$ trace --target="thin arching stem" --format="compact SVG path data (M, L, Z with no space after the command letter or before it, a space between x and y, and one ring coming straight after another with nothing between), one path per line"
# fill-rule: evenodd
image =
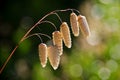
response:
M73 12L75 11L71 10L73 14Z
M79 14L81 13L79 11L75 9L70 9L74 11L75 11Z
M37 34L37 35L43 44L43 41L41 37Z
M30 28L27 32L22 38L19 43L21 43L24 39L32 30L34 28L43 20L48 16L57 12L62 12L70 10L74 10L78 12L79 14L80 12L78 10L74 9L66 9L64 10L56 10L51 12L47 14L37 22L34 26Z
M41 42L43 42L40 36L38 35L42 35L50 39L51 39L51 37L45 34L39 33L36 33L32 34L26 37L25 39L29 38L33 36L38 36L40 38Z
M59 15L56 13L54 13L58 18L62 24L62 22L63 22Z
M62 10L56 10L53 12L60 12L71 11L75 11L80 14L80 12L78 10L69 8L68 9Z
M5 62L0 70L0 74L1 74L8 62L18 47L20 45L16 45L16 46L10 54L6 61Z
M37 36L39 38L41 42L43 42L42 38L40 36L40 34L39 36L36 32L35 34L30 35L25 38L25 39L29 38L33 36Z
M0 74L1 74L9 60L10 60L12 56L18 47L18 46L21 42L25 40L25 39L32 30L44 19L48 16L52 14L53 13L55 13L53 12L55 11L51 12L46 15L38 21L35 25L31 27L21 39L18 44L17 46L16 44L16 46L10 54L5 62L0 70Z
M22 38L19 43L19 44L23 41L26 36L28 36L28 35L38 24L48 16L52 14L54 12L51 12L47 14L42 18L33 26L32 26Z
M52 14L54 14L58 12L62 12L70 10L73 10L79 13L80 13L78 10L74 9L66 9L64 10L56 10L51 12L47 14L39 20L36 24L31 27L21 39L18 44L17 46L16 44L16 46L10 54L5 62L0 70L0 74L1 74L5 67L8 62L12 56L15 52L21 42L23 42L26 38L27 36L28 38L29 33L39 24L47 17Z
M54 23L50 22L52 21L47 21L46 19L46 21L42 21L38 24L47 23L48 23L52 25L55 29L56 31L57 29L57 28Z

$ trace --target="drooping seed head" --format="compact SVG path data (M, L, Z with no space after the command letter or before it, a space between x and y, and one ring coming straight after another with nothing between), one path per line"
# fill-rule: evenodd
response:
M52 33L53 39L53 45L55 45L58 49L61 56L63 52L62 37L62 36L60 32L59 31L55 31Z
M73 12L70 14L70 18L71 28L74 36L79 36L79 30L78 19L77 15Z
M79 15L78 17L78 21L82 34L86 37L90 35L90 31L89 26L88 24L85 16Z
M47 49L47 45L43 43L41 43L40 45L39 43L38 49L39 53L39 57L41 62L42 67L45 67L47 62L47 53L48 55Z
M64 43L65 43L65 46L68 46L66 47L71 48L71 37L69 28L66 22L63 22L60 27L60 31L62 35Z
M56 70L58 68L60 61L60 57L58 49L57 50L56 46L51 46L53 45L49 46L48 47L48 56L50 63L54 70Z

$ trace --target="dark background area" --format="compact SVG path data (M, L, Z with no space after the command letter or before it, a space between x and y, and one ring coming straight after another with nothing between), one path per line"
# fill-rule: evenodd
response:
M22 37L27 31L30 27L31 27L40 19L48 13L55 10L71 8L78 9L78 6L83 2L85 2L82 0L0 0L0 66L2 67L3 64L9 55L12 50ZM40 42L38 38L33 38L27 40L21 44L19 48L15 53L8 63L3 72L0 76L1 79L4 80L19 80L24 79L18 76L17 75L15 68L15 63L21 59L26 60L28 65L29 65L29 68L32 69L34 64L37 60L37 62L39 61L37 49L37 46ZM41 33L50 34L53 30L46 26L49 26L47 25L43 25L41 29L40 27L40 31ZM66 17L61 17L65 19L63 20L68 20L69 15ZM29 80L33 80L30 78L33 77L29 75L30 76L26 78ZM47 41L45 37L42 37L44 42ZM38 30L36 29L32 31L36 32ZM66 16L67 11L63 16L65 15ZM58 24L57 22L56 26ZM54 19L53 20L54 22Z

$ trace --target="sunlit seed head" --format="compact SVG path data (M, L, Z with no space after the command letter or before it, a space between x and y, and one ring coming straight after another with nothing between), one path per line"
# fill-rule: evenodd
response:
M71 28L74 36L79 36L79 30L78 19L77 15L73 12L70 14L70 18Z
M56 46L52 46L52 45L48 47L48 56L50 63L54 70L56 70L58 68L60 61L60 57L58 49L57 50Z
M62 37L62 36L60 32L59 31L55 31L52 33L53 39L53 45L55 45L58 49L61 56L63 52Z
M41 43L41 45L40 43L38 47L40 62L41 60L41 64L43 68L46 66L47 60L47 45L43 43Z
M90 36L90 30L85 16L79 15L78 17L78 21L82 34L86 37Z
M65 46L68 46L66 47L71 48L71 37L69 28L66 22L63 22L60 27L60 31L62 35L64 43L65 43Z

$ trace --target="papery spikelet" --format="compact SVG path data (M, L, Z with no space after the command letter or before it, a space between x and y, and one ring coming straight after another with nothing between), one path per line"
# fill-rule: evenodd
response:
M41 62L42 67L45 67L47 62L47 52L48 54L47 49L47 45L43 43L41 43L40 45L39 43L38 49L39 53L39 57Z
M48 49L48 56L50 63L54 70L56 70L58 68L60 61L60 57L59 52L56 46L49 46Z
M77 16L73 11L70 15L70 20L72 32L73 32L74 36L79 36L79 31L78 18Z
M71 48L71 40L70 31L68 26L66 22L63 22L60 27L60 31L62 35L64 43L65 43L65 47L66 46L69 48Z
M63 52L62 37L62 36L60 32L59 31L55 31L52 33L53 39L53 45L55 45L57 47L60 54L61 56Z
M78 21L81 31L85 37L89 36L90 34L90 32L88 24L85 16L79 15L78 17Z

